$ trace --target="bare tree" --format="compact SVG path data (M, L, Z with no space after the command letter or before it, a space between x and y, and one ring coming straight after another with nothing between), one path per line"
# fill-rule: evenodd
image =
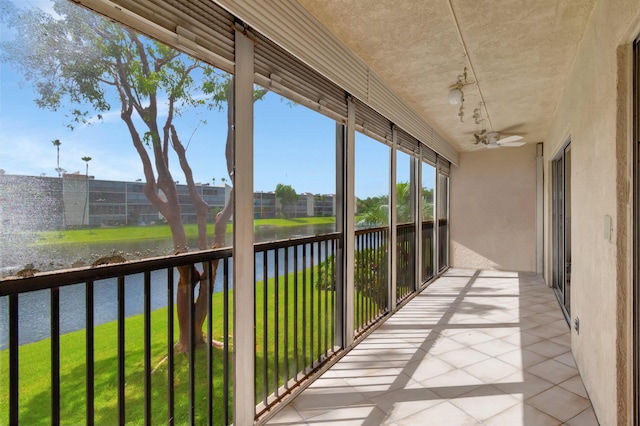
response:
M57 19L38 10L10 9L7 21L16 30L17 38L2 45L2 59L18 66L27 80L33 81L38 96L35 101L38 106L54 111L64 106L71 105L69 128L73 130L80 123L88 123L93 113L99 120L105 112L117 107L141 162L145 179L144 194L166 220L171 230L174 254L188 251L187 239L182 220L176 181L169 167L170 152L176 154L187 185L189 196L196 211L199 249L210 248L206 232L206 219L210 209L197 189L178 127L180 115L189 108L222 109L233 102L233 77L167 46L141 36L135 32L85 10L65 0L56 0L54 6ZM180 267L177 306L180 335L175 347L180 351L189 351L188 340L190 327L188 294L202 278L213 279L218 265L214 261L214 276L201 277L196 268L190 266ZM230 198L221 212L216 216L213 247L224 247L226 226L232 213L233 189ZM233 108L227 108L227 134L224 153L229 177L233 185ZM195 330L201 330L206 316L206 286L201 285L195 304ZM166 99L167 117L159 113L160 101ZM267 90L255 90L255 100L261 99Z

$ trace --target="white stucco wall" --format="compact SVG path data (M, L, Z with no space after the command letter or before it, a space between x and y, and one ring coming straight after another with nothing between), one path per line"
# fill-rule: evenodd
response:
M521 147L508 147L497 149L485 149L461 154L459 167L453 167L451 173L451 192L450 199L451 209L450 264L457 267L525 271L536 271L535 201L536 179L536 144L528 144Z
M630 57L619 56L620 51L630 53L630 43L640 30L640 4L636 1L601 1L596 4L554 118L554 123L545 144L545 278L551 282L551 161L569 136L571 140L572 234L571 318L580 317L580 335L572 329L572 350L600 423L604 425L628 424L630 411L630 386L629 339L631 323L629 308L631 251L627 231L630 227L630 194L631 172L629 158L631 150L629 109L630 97L629 73L631 68ZM605 216L613 217L613 240L607 242L603 232Z

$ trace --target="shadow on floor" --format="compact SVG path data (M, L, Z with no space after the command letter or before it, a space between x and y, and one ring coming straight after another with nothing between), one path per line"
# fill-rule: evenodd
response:
M569 328L553 293L538 275L513 272L452 269L409 302L267 423L273 425L319 425L323 424L386 425L521 425L530 426L567 424L584 426L598 424L571 353Z

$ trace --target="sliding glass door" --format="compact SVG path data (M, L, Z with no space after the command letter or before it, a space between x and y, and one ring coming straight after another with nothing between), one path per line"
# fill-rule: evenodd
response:
M552 222L553 238L553 286L566 317L570 318L571 297L570 293L571 283L571 147L568 142L552 162L553 195L553 218Z
M436 191L437 195L436 210L437 208L438 246L438 271L442 272L448 267L449 234L448 220L449 216L449 177L438 172L437 179L437 186Z

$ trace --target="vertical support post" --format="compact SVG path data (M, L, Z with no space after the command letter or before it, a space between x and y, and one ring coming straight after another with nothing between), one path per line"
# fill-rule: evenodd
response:
M543 226L544 204L543 198L544 180L544 170L543 147L543 143L538 143L536 147L536 274L543 274L544 270L544 230Z
M344 229L345 229L345 194L345 169L346 126L336 122L336 190L334 200L334 212L336 216L336 232L341 233L341 238L338 244L335 258L336 272L336 281L335 285L336 299L336 343L342 348L346 347L345 333L346 327L345 293L346 289L345 268L345 253L344 244L346 240ZM297 278L297 267L295 267L295 275Z
M389 285L388 289L389 293L388 297L390 313L396 310L397 302L397 211L397 140L398 138L396 125L392 128L392 143L390 159L390 170L389 183L390 187L389 194L389 225L388 255Z
M440 259L439 252L440 254L439 226L439 204L440 197L439 193L440 189L438 176L439 176L438 156L436 154L436 169L434 178L433 201L433 265L434 277L438 277L440 268Z
M445 236L446 242L445 261L445 265L448 269L450 266L450 245L451 223L450 219L451 215L450 197L451 187L450 188L451 181L449 175L446 178L446 192L445 196L446 210L446 222L447 226Z
M414 265L414 286L415 291L419 291L422 281L422 263L423 259L422 248L422 210L423 206L422 187L422 156L420 152L420 158L411 157L412 212L414 220L414 254L415 258Z
M449 194L451 194L451 181L447 175L444 180L447 185L445 189L445 193L443 195L445 208L447 209L445 213L446 213L447 226L444 235L445 241L441 241L440 243L445 245L444 258L444 264L443 266L447 268L451 266L449 258L449 252L451 248L449 237L451 234L451 205L450 201Z
M632 80L633 86L633 182L632 215L633 269L633 296L632 300L633 326L633 370L632 398L633 414L631 422L640 425L640 270L640 241L639 234L640 226L640 119L640 36L633 42L633 76Z
M242 425L254 424L255 415L255 373L254 356L255 348L254 319L252 315L255 311L254 282L253 189L253 126L254 45L242 28L236 28L235 37L235 104L228 106L235 108L234 183L234 216L233 253L234 325L233 329L234 385L234 423Z
M355 101L349 96L348 103L348 113L346 131L343 144L341 169L342 177L342 191L341 195L342 209L343 256L342 267L343 280L344 292L342 309L344 313L343 321L344 323L343 348L353 345L355 332L354 310L355 284L354 278L355 260L355 111Z

